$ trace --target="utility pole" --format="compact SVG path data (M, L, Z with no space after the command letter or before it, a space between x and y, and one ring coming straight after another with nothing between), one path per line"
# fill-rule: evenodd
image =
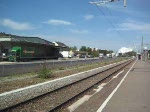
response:
M143 54L143 35L142 37L141 48L141 54Z
M143 37L142 35L141 46L141 60L145 59L144 58L143 45Z
M142 59L143 61L147 61L148 57L148 52L146 44L144 44L143 40L143 36L142 36L141 49L141 53Z

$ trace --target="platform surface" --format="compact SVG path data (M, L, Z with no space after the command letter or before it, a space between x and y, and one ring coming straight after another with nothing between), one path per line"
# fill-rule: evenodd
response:
M134 65L132 70L131 70L127 76L124 81L116 92L113 96L109 101L105 107L102 111L103 112L150 112L150 61L137 61L135 65Z

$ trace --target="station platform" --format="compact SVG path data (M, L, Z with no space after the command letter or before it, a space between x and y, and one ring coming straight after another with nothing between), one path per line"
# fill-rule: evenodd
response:
M150 61L142 61L138 60L134 62L131 65L124 69L123 73L120 74L120 75L113 77L111 81L107 81L103 83L99 86L100 88L100 90L96 93L92 94L92 96L91 98L90 96L91 94L87 94L82 98L81 99L79 104L82 103L82 105L81 105L76 108L75 107L77 106L74 106L75 110L73 111L64 111L67 112L150 112ZM83 100L85 100L84 102L83 104Z
M116 92L108 102L105 107L102 111L103 112L150 112L150 61L142 61L138 60L121 85Z

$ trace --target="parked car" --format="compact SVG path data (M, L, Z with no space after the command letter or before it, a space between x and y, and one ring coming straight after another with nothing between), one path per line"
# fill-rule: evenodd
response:
M80 55L79 58L87 58L87 56L85 55Z
M90 58L94 58L94 56L93 55L89 55L86 57Z
M112 58L112 54L107 54L107 56L106 54L107 58Z
M8 61L8 54L4 53L1 53L0 56L1 59L0 60L3 61Z
M102 53L100 53L99 56L99 58L104 58L104 54Z

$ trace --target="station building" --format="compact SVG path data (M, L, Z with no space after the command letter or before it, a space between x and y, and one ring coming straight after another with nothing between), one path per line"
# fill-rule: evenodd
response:
M42 39L38 37L30 37L18 36L9 34L1 33L0 34L0 56L3 57L7 57L11 51L12 48L16 46L25 47L23 48L28 47L32 47L36 48L36 49L38 52L38 57L42 57L45 56L53 58L56 58L53 56L59 55L59 52L62 47L64 48L64 46L55 46L55 44L46 40Z

